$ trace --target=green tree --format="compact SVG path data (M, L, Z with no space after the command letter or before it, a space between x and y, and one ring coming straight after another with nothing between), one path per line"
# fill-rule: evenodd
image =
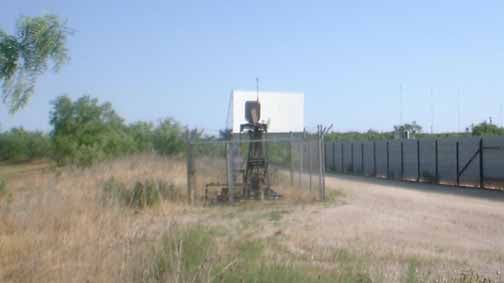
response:
M417 121L413 121L411 124L407 123L406 123L402 125L398 125L394 126L394 131L397 132L402 132L417 133L421 133L422 131L422 127L415 122Z
M49 138L46 134L37 131L31 132L21 128L12 128L10 131L0 134L0 160L15 161L25 161L49 157L51 148Z
M50 122L53 127L51 134L55 153L54 156L58 164L62 165L67 164L76 164L82 166L88 166L97 161L134 151L134 142L132 137L127 133L127 129L122 120L114 111L110 103L99 104L98 99L93 99L88 96L84 96L78 99L74 103L68 96L60 96L53 103L53 110L50 116Z
M54 15L45 15L38 17L23 17L18 20L15 35L10 35L0 29L0 80L2 83L2 99L7 105L11 113L14 113L25 105L34 92L37 77L46 71L50 64L55 72L57 71L69 60L68 51L66 45L68 35L71 33L66 24Z
M133 140L135 148L135 151L140 152L145 152L152 151L154 147L153 143L154 133L154 127L152 123L148 122L144 122L140 121L141 122L136 122L128 126L128 132Z
M472 135L475 136L499 136L504 135L504 128L501 128L496 125L485 122L482 122L472 128Z
M153 140L154 148L158 153L167 155L182 152L185 147L184 135L184 131L180 124L173 119L168 118L161 121L154 131L154 135Z

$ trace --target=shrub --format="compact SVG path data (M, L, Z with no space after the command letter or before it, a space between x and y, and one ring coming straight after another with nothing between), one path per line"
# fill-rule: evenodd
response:
M180 193L174 185L163 180L148 180L135 182L132 188L130 188L125 184L112 177L105 182L103 186L103 195L102 200L103 204L117 204L140 209L148 207L158 206L162 199L166 200L175 201L181 199Z
M41 132L35 131L27 131L22 128L13 128L10 130L0 134L0 160L13 161L25 161L42 158L50 156L50 144L49 137Z
M141 208L157 206L160 203L161 197L158 185L159 184L150 180L145 181L144 183L140 182L136 182L133 189L129 195L128 203L132 207L137 208Z
M182 195L180 190L177 189L173 183L169 183L163 180L159 180L157 181L158 191L160 192L162 199L172 201L177 201L182 200L184 196Z
M6 193L6 184L4 180L0 178L0 196L1 196Z
M127 204L127 189L125 185L114 178L112 177L105 182L103 188L103 195L102 200L104 204L108 204L111 203L125 205Z
M73 102L68 96L60 96L54 102L50 117L50 122L53 127L51 134L52 142L55 153L53 157L60 166L70 164L86 167L105 159L109 159L136 152L146 152L154 150L161 154L169 155L183 152L185 145L182 128L179 123L172 119L164 119L155 129L151 123L137 122L127 126L123 120L113 109L110 103L99 103L97 99L85 95Z

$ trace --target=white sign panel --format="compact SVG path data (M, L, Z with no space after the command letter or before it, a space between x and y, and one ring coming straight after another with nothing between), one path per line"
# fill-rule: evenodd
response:
M247 123L245 116L245 101L256 101L258 96L261 105L261 117L260 122L268 125L268 132L275 133L302 132L304 129L304 93L276 92L260 91L258 95L257 91L251 91L233 90L231 94L228 114L227 125L228 129L232 129L232 133L239 133L241 124Z

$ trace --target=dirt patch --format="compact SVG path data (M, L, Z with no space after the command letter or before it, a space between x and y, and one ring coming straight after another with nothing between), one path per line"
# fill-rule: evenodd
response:
M458 273L466 269L474 270L498 281L504 280L501 274L504 269L504 203L480 198L408 189L404 187L370 183L365 181L343 179L335 177L327 177L326 183L329 191L344 192L345 202L333 207L312 207L308 209L295 211L290 217L289 225L286 225L285 234L289 235L290 247L314 252L329 248L338 249L350 249L357 253L379 259L381 263L387 265L391 276L387 280L397 281L402 270L401 263L414 259L430 267L441 276L450 273Z

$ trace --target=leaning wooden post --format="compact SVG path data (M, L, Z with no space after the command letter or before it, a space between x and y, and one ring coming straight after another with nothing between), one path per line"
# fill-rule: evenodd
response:
M186 158L187 164L186 163L187 175L187 185L188 201L192 206L194 200L192 184L193 184L194 173L193 154L193 146L189 130L187 130L186 133L186 140L187 154Z

